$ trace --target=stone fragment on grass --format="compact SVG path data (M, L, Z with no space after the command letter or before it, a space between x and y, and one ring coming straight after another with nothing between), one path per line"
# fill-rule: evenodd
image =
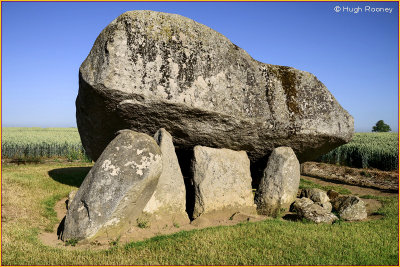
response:
M326 192L320 189L316 188L305 188L307 189L302 189L302 191L300 195L300 198L305 197L310 199L315 202L325 203L330 201L330 200Z
M296 198L300 180L300 165L293 151L290 147L280 147L274 149L268 160L268 163L256 194L255 201L257 205L257 211L261 214L272 216L276 216L282 212L287 211Z
M229 210L256 213L252 192L250 170L250 162L245 151L235 151L227 149L218 149L199 146L194 147L194 156L192 165L193 171L193 179L195 191L195 202L193 218L199 217L200 215L214 211L229 209Z
M332 201L333 208L339 213L339 217L342 219L349 221L356 221L363 220L367 218L367 212L365 204L359 197L355 196L339 196Z
M334 221L338 219L334 214L328 211L323 207L315 203L311 200L307 198L304 197L300 199L298 197L293 204L293 211L295 211L300 218L303 218L311 221L317 223L325 223L330 224L334 222Z
M132 225L136 223L137 217L142 213L143 209L153 194L162 170L161 150L153 138L147 135L129 130L122 130L105 149L88 174L70 204L67 212L64 229L63 240L75 239L79 240L101 235L107 233L107 236L116 238Z
M320 206L326 210L327 212L331 212L332 210L332 204L329 202L313 202L316 204Z

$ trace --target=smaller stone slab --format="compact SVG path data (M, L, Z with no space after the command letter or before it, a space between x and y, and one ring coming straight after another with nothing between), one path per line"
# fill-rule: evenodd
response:
M228 149L218 149L201 146L194 147L194 156L192 164L193 174L193 179L195 191L195 202L193 218L199 217L201 215L209 212L228 209L234 211L240 211L255 214L256 211L251 187L250 162L245 151L235 151Z
M276 216L281 213L287 211L296 198L300 181L300 164L293 150L289 147L279 147L274 149L268 160L267 166L265 170L258 189L256 195L255 201L257 205L257 210L259 214L263 214L269 216Z
M95 237L106 233L109 238L116 237L132 225L136 224L136 220L153 194L158 182L162 169L161 151L154 139L148 135L128 130L121 130L105 149L88 174L69 205L66 217L63 236L63 240L75 239L80 240Z
M166 222L181 224L179 225L190 223L190 220L186 211L186 192L184 180L175 150L172 136L163 128L157 131L154 137L161 150L163 167L156 190L147 204L143 211L148 214L155 220L162 220Z

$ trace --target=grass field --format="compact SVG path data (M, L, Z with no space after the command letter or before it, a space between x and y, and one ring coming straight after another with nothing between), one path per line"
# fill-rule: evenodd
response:
M330 163L359 168L375 168L387 171L398 169L398 133L388 132L390 133L355 133L352 141L333 150L320 158L320 161Z
M2 265L167 265L376 265L398 265L398 197L379 198L385 204L378 213L384 216L379 220L349 223L340 221L332 225L319 225L303 222L293 222L274 219L252 223L244 223L234 226L215 227L187 232L183 231L169 236L159 236L145 241L132 243L113 242L108 249L98 250L72 250L65 247L52 247L44 245L38 237L39 233L52 230L58 222L53 208L56 202L67 195L73 189L79 186L92 164L86 163L48 163L33 165L4 165L2 172ZM303 187L315 185L302 182Z

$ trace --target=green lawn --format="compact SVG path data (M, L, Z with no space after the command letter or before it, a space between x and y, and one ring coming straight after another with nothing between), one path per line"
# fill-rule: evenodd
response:
M91 164L85 163L54 163L34 165L3 166L2 175L2 265L155 265L159 264L166 265L398 265L398 197L379 198L385 204L379 212L385 216L379 220L353 223L339 222L332 225L319 225L303 222L292 222L275 219L252 223L244 223L234 226L215 227L187 232L183 231L172 235L155 237L146 241L131 243L115 243L105 250L72 250L65 247L55 248L43 245L38 237L39 232L50 231L58 222L53 207L56 202L78 186L88 171Z

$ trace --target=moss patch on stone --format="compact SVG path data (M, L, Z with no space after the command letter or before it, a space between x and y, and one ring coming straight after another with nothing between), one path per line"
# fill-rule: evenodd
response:
M286 95L286 102L289 112L298 115L302 114L301 110L298 105L296 99L298 94L296 86L297 81L296 74L292 70L292 68L285 66L281 66L271 65L268 69L268 74L274 76L279 80Z

